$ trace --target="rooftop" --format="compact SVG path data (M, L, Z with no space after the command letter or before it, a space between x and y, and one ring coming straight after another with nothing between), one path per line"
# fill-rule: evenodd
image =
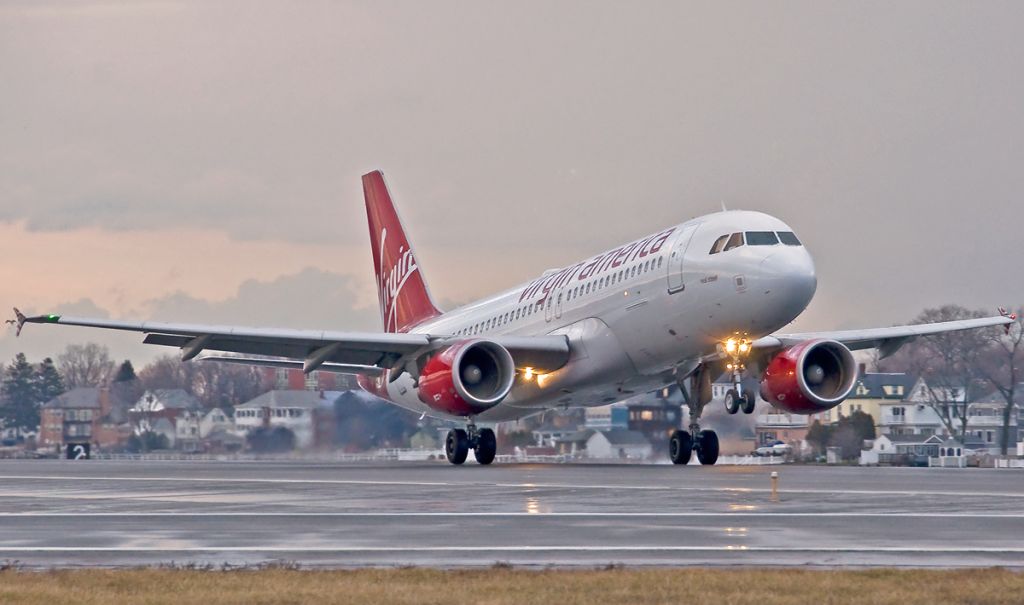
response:
M313 409L331 404L344 393L337 391L282 390L274 390L263 394L237 407L236 409L289 408Z
M596 431L604 436L611 445L650 445L649 440L640 432L624 429L611 429L609 430Z

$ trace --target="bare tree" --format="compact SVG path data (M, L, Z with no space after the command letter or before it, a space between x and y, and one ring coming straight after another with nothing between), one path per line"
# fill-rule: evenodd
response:
M58 364L60 373L68 389L80 387L93 387L98 386L105 382L113 375L114 363L110 358L108 348L94 343L69 345L58 357Z
M966 330L923 337L905 346L898 354L880 362L885 371L905 371L922 378L926 386L925 401L936 413L949 433L963 442L968 430L971 404L979 394L979 389L985 379L982 369L982 361L992 337L991 333L984 330ZM984 311L967 309L957 305L948 305L925 310L914 319L915 324L949 321L984 317L990 314Z
M139 379L144 389L182 389L196 397L206 407L231 406L246 402L269 389L269 385L264 384L262 375L256 368L222 363L197 361L183 362L176 357L167 355L158 358L139 372Z
M982 374L1003 398L1005 404L1002 413L1001 442L1001 454L1006 456L1011 439L1011 424L1018 395L1022 387L1021 381L1024 367L1024 308L1015 313L1016 321L1006 327L994 330L989 333L989 345L981 364Z

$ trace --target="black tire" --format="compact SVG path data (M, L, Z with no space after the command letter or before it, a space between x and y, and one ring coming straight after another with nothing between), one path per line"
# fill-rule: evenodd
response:
M670 437L669 450L670 458L673 464L682 465L686 465L689 461L691 457L693 449L693 445L691 437L688 432L680 430L675 430Z
M751 414L754 412L756 405L756 396L749 392L745 394L740 402L740 406L744 414Z
M719 442L717 434L713 431L705 430L700 432L697 442L697 455L699 462L703 465L715 465L719 456Z
M729 389L726 393L724 398L725 408L728 414L732 415L737 413L741 406L741 399L734 389Z
M488 465L492 463L496 454L496 438L493 430L485 428L479 430L477 444L474 450L474 455L477 462L482 465Z
M469 445L469 440L466 431L461 429L451 429L448 433L446 438L445 447L446 456L449 462L456 465L460 465L464 463L468 455Z

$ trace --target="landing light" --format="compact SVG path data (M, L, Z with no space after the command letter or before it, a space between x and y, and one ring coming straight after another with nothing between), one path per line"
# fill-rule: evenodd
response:
M741 342L739 345L739 352L742 353L746 353L749 349L750 348L749 344L745 342Z
M524 371L524 379L528 381L532 379L534 375L534 371L532 367L527 367Z
M737 342L733 339L727 339L725 347L726 352L730 353L734 353L737 348Z

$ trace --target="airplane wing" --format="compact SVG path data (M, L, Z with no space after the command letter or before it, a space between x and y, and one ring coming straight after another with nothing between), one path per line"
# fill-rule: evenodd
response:
M308 372L330 363L323 369L355 373L379 374L382 369L404 366L424 354L460 340L449 336L434 336L429 334L344 332L148 322L132 322L53 315L26 316L15 308L18 334L26 323L51 324L90 327L144 333L144 343L181 348L183 361L193 359L204 351L213 351L275 357L279 360L263 360L259 365L271 365L270 361L291 361ZM563 335L533 337L497 336L490 339L507 348L518 367L531 367L540 371L553 371L566 363L569 356L569 340Z
M788 347L807 340L816 339L826 339L840 342L852 350L878 348L884 358L891 355L902 346L918 337L948 332L1009 325L1017 318L1004 312L1002 315L982 318L881 328L785 334L774 334L755 340L751 345L754 350L768 350Z

